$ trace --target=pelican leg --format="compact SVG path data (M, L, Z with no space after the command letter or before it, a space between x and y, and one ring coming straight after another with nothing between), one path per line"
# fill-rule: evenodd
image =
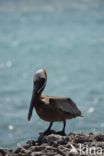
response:
M63 130L62 131L64 135L65 133L66 121L64 119L63 124Z
M63 127L62 131L59 131L55 133L58 134L65 136L66 134L65 133L66 121L64 119L63 123Z
M46 131L50 131L53 124L53 122L50 122L49 126Z
M56 131L51 130L51 128L53 124L53 122L50 122L49 127L47 129L44 133L46 135L48 135L55 132Z

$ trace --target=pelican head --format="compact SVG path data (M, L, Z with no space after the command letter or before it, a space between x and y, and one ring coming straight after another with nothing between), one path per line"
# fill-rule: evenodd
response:
M33 79L34 88L33 89L34 92L39 94L42 93L42 92L44 89L46 85L47 77L47 73L45 69L40 69L37 71L36 72Z
M33 108L35 103L35 98L36 100L37 95L41 95L41 94L44 89L46 85L47 77L47 73L45 69L40 69L37 71L36 72L33 79L33 91L30 105L28 115L28 119L29 121L32 115Z

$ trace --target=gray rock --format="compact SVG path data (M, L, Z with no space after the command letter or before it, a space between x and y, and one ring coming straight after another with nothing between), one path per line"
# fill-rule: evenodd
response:
M79 152L80 152L79 148L80 144L84 151L86 151L86 147L97 147L101 148L103 152L102 156L104 155L104 134L100 134L94 135L93 133L85 134L81 134L83 133L78 134L70 133L69 135L65 136L58 135L56 134L52 134L45 136L43 135L39 136L38 140L34 141L35 140L28 140L23 146L19 147L17 147L17 149L13 151L14 150L4 149L0 149L0 156L54 156L79 156ZM90 154L86 154L86 156L88 155Z

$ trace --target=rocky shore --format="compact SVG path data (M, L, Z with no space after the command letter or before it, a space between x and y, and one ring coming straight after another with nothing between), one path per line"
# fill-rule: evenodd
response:
M0 156L81 156L79 155L85 156L83 155L90 156L94 156L98 155L103 156L104 154L104 134L95 134L91 133L87 134L77 134L71 133L68 135L64 136L53 134L48 135L46 136L42 135L41 134L37 140L29 140L23 145L19 147L18 146L16 150L6 149L0 149Z

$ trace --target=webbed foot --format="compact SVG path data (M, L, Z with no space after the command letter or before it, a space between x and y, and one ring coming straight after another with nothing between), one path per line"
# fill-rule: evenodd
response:
M63 131L59 131L54 134L56 134L63 135L61 136L66 136L65 132Z
M49 135L53 133L54 135L55 131L53 130L47 130L42 134L47 135Z
M53 130L47 130L41 133L38 134L42 135L46 135L55 134L57 133Z

